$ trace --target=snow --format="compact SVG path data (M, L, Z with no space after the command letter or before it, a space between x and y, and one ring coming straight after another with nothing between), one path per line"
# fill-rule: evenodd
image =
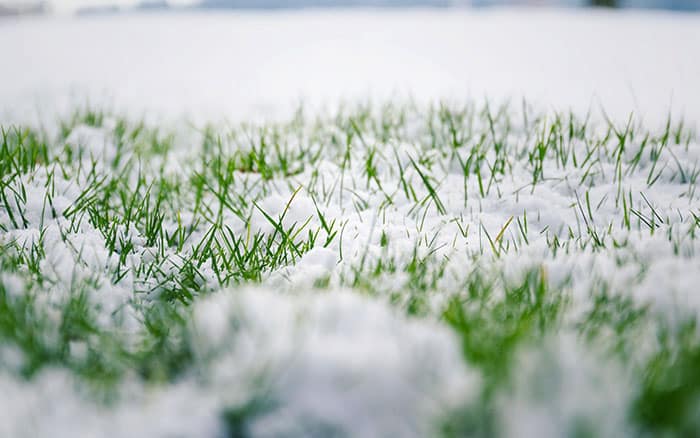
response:
M218 416L216 400L211 397L202 397L197 385L190 382L184 382L162 389L151 389L126 385L125 395L120 403L107 407L92 402L84 391L80 391L74 378L67 371L53 369L44 371L30 382L20 380L5 374L0 374L0 389L5 400L11 400L11 403L3 403L3 408L0 412L0 435L20 438L66 436L88 438L97 436L113 438L128 437L223 436L223 429Z
M476 396L479 388L477 376L461 365L461 352L453 334L445 327L429 321L405 320L381 303L346 291L330 291L319 294L281 295L260 290L252 290L244 293L220 293L199 303L195 310L194 328L197 354L210 360L213 371L209 378L221 388L240 388L257 381L271 407L256 415L250 429L254 436L306 435L317 433L323 427L346 436L424 436L430 432L429 425L424 421Z
M215 287L208 297L196 300L188 332L200 366L172 384L150 387L135 379L122 386L119 399L109 409L96 405L65 370L46 370L29 382L0 373L0 392L13 402L0 402L0 436L51 436L58 431L78 436L222 436L222 412L254 406L259 409L245 424L253 436L310 435L332 431L351 436L427 436L433 419L478 399L481 388L478 374L464 363L458 337L437 319L446 299L460 291L471 272L504 273L504 284L535 268L572 296L570 320L590 309L590 293L597 288L623 295L667 318L700 314L700 297L692 287L700 281L697 263L700 241L683 239L689 221L677 219L677 212L697 211L700 204L667 168L651 188L646 181L652 163L644 158L624 182L638 210L651 215L639 192L669 224L652 236L646 228L617 232L615 238L629 244L618 249L573 248L553 255L545 240L584 227L575 206L584 169L561 168L547 161L546 179L530 190L532 171L518 162L500 184L501 197L491 193L481 198L474 178L465 187L453 160L436 151L434 171L446 216L431 205L422 216L398 189L393 204L378 214L383 197L376 189L361 185L364 150L355 151L345 175L327 151L316 170L319 180L338 181L356 189L352 196L336 186L320 209L344 230L327 248L315 247L294 264L267 274L259 287L237 290ZM0 121L44 122L52 130L56 117L79 103L106 104L135 118L205 121L284 117L302 100L318 111L341 100L375 100L412 97L419 102L445 98L530 99L543 108L572 109L579 115L601 107L614 119L624 120L632 109L636 120L660 125L671 110L692 125L700 122L700 59L692 55L700 45L700 15L499 11L415 11L405 12L206 13L69 19L58 17L7 21L0 24ZM624 371L600 362L568 332L549 339L540 350L518 352L522 366L512 390L498 405L505 436L563 436L583 420L594 422L602 437L629 434L624 412L632 396ZM0 243L31 247L44 227L42 270L51 282L43 302L49 320L57 318L51 305L65 301L73 286L96 276L100 285L87 296L99 325L132 334L142 325L134 308L155 298L132 292L150 290L156 284L140 284L130 276L114 286L108 276L115 257L106 250L104 237L87 221L64 236L67 220L60 215L79 198L84 180L56 177L51 186L56 219L45 208L48 174L39 171L20 177L27 191L26 229L11 229L0 236ZM427 292L428 316L422 319L405 316L389 303L397 297L347 291L339 285L359 266L385 259L404 267L417 243L420 256L432 255L446 267L436 289ZM294 191L312 178L310 169L292 177L276 176L258 206L286 227L307 222L318 228L315 199L307 190ZM98 128L80 125L69 134L67 144L87 165L94 158L101 173L115 157L114 122ZM589 189L597 229L621 223L620 208L609 195L617 189L613 164L603 159ZM526 211L530 225L529 245L496 257L486 250L480 265L472 258L486 246L482 229L495 236L509 219ZM162 166L171 175L193 171L191 146L184 141L166 158L143 164L144 174ZM428 195L411 163L419 146L396 143L396 156L421 199ZM119 231L135 245L127 265L146 264L157 255L136 228ZM260 210L253 210L248 224L231 214L222 220L237 234L274 229ZM670 144L660 158L692 167L700 157L695 143L688 146ZM379 151L376 160L379 181L386 187L397 185L396 157ZM380 291L397 292L400 307L410 274L399 272L374 279ZM0 281L14 299L27 291L20 276L2 274ZM0 355L6 369L19 368L23 353L2 347ZM83 358L87 345L72 342L69 355ZM163 272L176 271L177 253L170 251ZM212 268L204 265L202 284L214 285ZM504 233L504 241L518 241L513 223ZM317 279L328 279L329 289L311 290ZM261 176L240 172L235 180L249 182ZM367 207L357 212L353 196L367 200ZM195 215L185 208L180 217L187 224ZM0 224L9 225L8 212L0 211ZM542 399L540 381L552 391ZM192 241L197 242L206 230L198 228ZM585 144L571 145L584 155ZM465 238L454 239L469 224Z
M116 437L225 436L226 427L222 421L222 413L262 399L266 403L260 412L255 412L245 425L247 432L257 437L305 435L330 431L347 436L425 436L433 425L426 421L476 397L479 389L479 376L464 365L454 333L435 322L406 319L382 304L346 291L283 296L260 287L244 291L222 291L197 304L191 336L196 340L196 352L208 369L200 371L204 378L191 376L165 387L146 387L135 381L123 385L119 398L107 406L96 405L67 372L48 369L28 383L0 372L0 391L7 402L0 411L0 436L25 437L45 437L68 434L74 437Z
M632 386L616 363L608 363L604 357L584 347L580 341L569 335L546 340L540 351L522 351L518 360L520 367L513 391L501 400L502 417L500 423L505 436L524 438L574 436L579 434L597 436L634 436L627 419L627 406L633 396Z
M136 117L188 117L195 120L246 119L284 115L300 101L334 107L338 99L377 99L400 96L423 100L443 98L509 99L517 103L522 96L545 107L572 108L580 113L603 106L610 116L625 119L630 110L650 122L664 121L670 110L696 124L700 117L700 58L692 55L700 44L700 15L666 13L499 10L460 10L253 12L155 14L82 18L51 17L4 21L0 27L0 52L4 56L0 75L0 116L5 119L34 119L38 116L53 120L53 113L84 102L111 105Z
M416 242L432 240L430 245L418 245L422 257L431 252L445 259L445 274L427 298L432 310L439 311L446 297L456 293L472 270L506 273L504 280L517 282L528 269L541 268L555 286L562 284L574 301L571 319L589 309L591 292L605 284L613 294L622 294L668 318L700 313L700 301L692 286L700 280L700 272L694 268L700 240L680 240L677 254L663 229L652 236L647 229L620 231L616 238L630 242L625 248L598 251L588 248L553 255L546 243L547 235L566 235L566 225L578 224L575 187L562 181L580 178L547 162L548 180L539 183L534 191L521 195L517 189L531 182L531 172L516 165L500 183L501 193L478 198L476 181L470 181L466 188L479 205L465 208L462 181L453 174L446 157L434 154L436 177L448 217L460 217L473 228L456 244L457 225L429 205L426 215L410 213L413 205L397 195L397 202L378 215L377 206L383 199L372 189L361 194L371 201L364 211L355 211L352 198L338 188L330 192L328 203L322 206L331 220L344 224L342 261L339 239L326 248L315 247L294 264L271 273L259 288L244 290L219 290L195 303L191 335L200 368L172 386L150 388L136 382L133 394L125 394L114 408L95 407L62 370L24 382L3 375L0 390L16 399L1 423L9 436L19 435L27 421L34 425L26 432L34 436L49 436L52 430L69 430L87 412L92 419L78 429L85 436L167 436L181 429L186 434L217 436L224 428L217 413L268 401L245 423L254 436L274 436L290 429L299 436L330 429L354 436L426 436L431 419L478 398L480 387L476 373L464 364L455 334L432 318L413 319L398 315L384 296L370 298L336 288L339 281L360 265L393 256L401 267L409 260ZM88 295L98 324L134 334L141 325L131 305L147 298L137 297L132 290L149 290L128 278L116 286L110 283L108 268L114 262L100 233L86 221L64 239L61 230L69 226L61 214L80 197L79 181L55 177L53 188L59 217L55 220L42 208L47 188L44 170L21 177L28 193L26 229L12 229L0 236L0 244L13 241L25 247L37 242L41 223L45 226L43 245L47 255L41 269L53 283L45 300L55 304L67 299L74 284L96 276L102 285ZM548 363L541 352L524 351L522 374L511 397L500 406L505 436L539 432L546 423L548 436L559 436L583 418L592 421L602 413L621 412L630 395L615 373L591 359L564 334L549 353L558 360ZM645 162L624 180L626 185L642 191L661 217L675 217L677 211L697 210L699 199L680 196L689 189L665 174L650 188L643 181L653 163ZM274 189L259 204L274 219L285 213L284 227L309 221L318 226L314 203L307 190L297 192L279 175L269 185ZM479 229L480 223L495 236L510 216L528 210L531 244L498 258L485 255L480 266L471 259L484 245ZM615 190L614 172L607 171L596 177L590 191L598 227L620 222L620 210L606 194ZM113 124L100 128L77 127L69 136L77 149L90 153L83 160L110 155ZM538 400L539 387L530 388L529 372L537 376L540 360L554 367L555 389L552 399ZM133 267L155 257L138 230L126 230L135 245ZM406 272L374 280L380 288L401 293L408 281ZM389 155L378 159L379 179L386 188L398 178ZM613 415L597 425L604 434L622 435L627 426L623 418ZM696 157L683 145L669 144L661 159L671 159L671 153L688 165ZM361 149L348 168L345 184L351 188L353 178L362 179ZM254 213L249 227L271 231L268 219ZM19 279L5 276L2 281L15 297L22 288ZM329 159L318 166L328 179L341 172ZM668 228L682 237L689 223L669 218ZM609 388L608 381L621 384L613 398L601 399L599 388ZM310 291L315 279L329 277L329 290ZM417 154L416 146L400 145L401 151L408 158ZM247 226L239 220L226 224L242 235ZM418 181L417 170L407 167L404 176L410 181ZM71 345L71 355L84 355L85 345ZM633 205L643 212L649 212L635 192ZM57 325L61 318L47 306L47 316ZM293 177L300 185L310 177L309 171ZM425 188L415 184L418 199L428 195ZM163 270L175 269L176 253ZM9 350L9 363L22 360ZM197 405L188 421L181 415ZM389 239L386 247L381 246L382 231ZM144 428L152 415L160 421ZM0 221L9 224L6 212L2 211ZM516 240L511 228L504 239ZM37 410L51 413L36 418ZM183 171L193 163L180 162ZM182 160L177 151L169 159ZM536 365L527 365L531 353Z

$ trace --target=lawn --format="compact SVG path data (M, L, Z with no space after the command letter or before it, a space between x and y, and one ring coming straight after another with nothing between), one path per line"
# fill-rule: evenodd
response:
M97 108L81 107L48 130L16 125L2 127L0 150L0 391L5 399L0 430L2 436L165 436L516 436L540 434L547 436L689 436L698 430L700 341L697 324L700 234L700 201L697 194L700 152L695 131L671 116L660 129L650 129L632 116L620 125L595 109L583 117L522 104L479 102L421 104L393 101L345 106L318 115L301 107L287 121L184 125L152 124Z

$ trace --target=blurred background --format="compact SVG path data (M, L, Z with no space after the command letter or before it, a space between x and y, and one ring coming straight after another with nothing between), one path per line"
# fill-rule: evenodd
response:
M103 14L152 10L227 9L286 9L328 7L480 7L503 6L564 7L594 7L660 9L687 11L700 11L700 0L0 0L0 16L51 14Z
M593 106L604 105L608 116L626 121L631 111L644 120L665 122L671 109L700 125L700 56L700 0L0 0L0 52L3 56L0 72L0 118L22 122L64 113L83 101L114 108L125 113L199 121L283 118L302 103L314 109L341 101L410 99L421 102L449 99L524 99L542 107L565 108L584 114Z

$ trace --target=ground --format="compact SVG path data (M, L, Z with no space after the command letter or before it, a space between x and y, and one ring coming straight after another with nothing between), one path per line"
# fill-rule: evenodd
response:
M35 19L4 23L0 45L7 61L0 86L3 120L0 148L0 390L3 394L0 436L693 436L700 427L700 335L697 328L700 230L698 114L698 61L687 54L700 38L698 16L498 12L477 14L416 11L400 13L370 12L148 16L78 19Z

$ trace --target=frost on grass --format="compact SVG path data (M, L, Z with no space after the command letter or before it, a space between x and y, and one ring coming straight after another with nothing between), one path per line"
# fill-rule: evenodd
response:
M81 411L95 413L79 432L131 436L170 436L174 430L186 436L384 435L513 436L533 430L548 436L589 435L691 434L698 429L700 336L696 327L700 301L693 286L699 282L698 253L700 151L693 128L671 118L662 128L651 128L631 117L626 124L613 123L600 114L540 113L529 107L466 104L462 106L395 104L342 107L332 114L311 118L301 110L287 123L189 127L152 126L92 110L80 111L47 134L25 127L3 127L0 168L0 326L2 385L18 399L3 424L11 435L24 421L32 422L34 436L73 428ZM140 429L152 417L163 420Z

